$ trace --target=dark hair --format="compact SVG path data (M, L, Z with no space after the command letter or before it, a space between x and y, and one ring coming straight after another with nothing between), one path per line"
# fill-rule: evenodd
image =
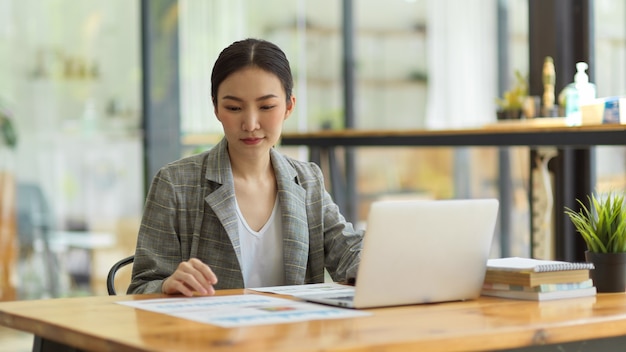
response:
M276 45L270 42L264 40L248 38L244 40L234 42L220 53L214 65L211 76L211 95L214 105L217 100L217 92L220 84L231 74L243 68L254 66L273 74L278 77L282 84L288 101L292 95L293 83L293 79L289 62L284 52Z

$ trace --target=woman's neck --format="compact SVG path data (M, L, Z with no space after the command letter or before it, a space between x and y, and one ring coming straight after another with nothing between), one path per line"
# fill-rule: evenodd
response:
M233 177L241 180L268 179L268 175L273 176L273 170L269 153L266 157L258 158L260 157L250 158L233 158L231 155L230 159Z

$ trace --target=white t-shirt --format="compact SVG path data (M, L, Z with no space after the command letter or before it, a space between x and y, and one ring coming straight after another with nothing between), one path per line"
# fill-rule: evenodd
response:
M277 286L284 285L285 280L284 274L283 246L281 213L277 196L270 218L267 222L258 232L251 229L242 214L238 204L237 208L239 234L241 254L241 266L244 282L244 286L250 288L256 287Z

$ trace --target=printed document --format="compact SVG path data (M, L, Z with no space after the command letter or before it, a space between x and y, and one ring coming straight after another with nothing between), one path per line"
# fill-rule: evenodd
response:
M116 303L136 308L169 315L181 318L228 328L255 325L299 322L311 320L351 318L372 315L370 313L327 306L258 294L244 294L246 295L212 296L154 299L126 301L120 301Z
M354 286L345 285L336 283L320 283L318 284L292 285L282 286L278 286L255 288L251 288L251 290L262 292L278 294L289 295L296 297L305 297L322 294L349 295L354 295Z

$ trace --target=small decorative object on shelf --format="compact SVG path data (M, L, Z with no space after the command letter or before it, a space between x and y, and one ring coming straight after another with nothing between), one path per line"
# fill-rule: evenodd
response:
M497 98L496 102L498 106L497 116L497 120L520 119L522 114L522 110L525 100L528 95L528 86L526 78L522 76L520 72L516 70L515 73L515 82L511 89L505 92L504 93L502 98Z
M589 206L578 200L581 208L578 212L566 207L565 212L569 217L577 231L581 234L587 246L585 254L586 260L594 264L595 269L591 271L591 275L598 292L626 292L626 208L624 193L610 192L602 197L588 196Z
M544 63L542 73L542 80L544 88L543 97L542 117L556 117L558 114L558 107L555 101L555 90L556 72L553 59L550 55L544 58Z

